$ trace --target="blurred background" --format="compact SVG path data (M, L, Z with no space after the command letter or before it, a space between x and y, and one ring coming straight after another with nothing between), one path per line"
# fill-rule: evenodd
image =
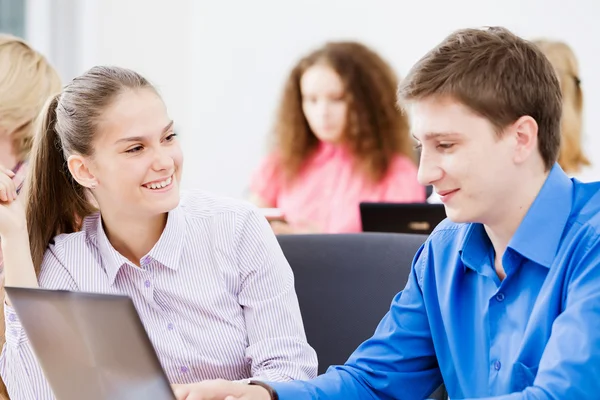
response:
M572 47L579 60L582 85L585 95L584 126L584 147L593 164L587 176L600 179L600 137L596 132L600 122L600 113L593 112L600 107L600 77L595 72L600 64L600 2L596 0L508 0L488 1L466 0L443 1L357 0L255 0L251 1L233 0L0 0L0 30L24 37L56 66L65 81L98 64L112 64L132 68L142 73L160 89L174 119L184 147L186 159L183 187L200 188L235 197L245 196L251 174L267 151L268 138L284 81L290 69L302 55L328 40L353 39L367 44L387 59L401 76L428 50L456 28L501 25L528 39L546 38L564 41Z

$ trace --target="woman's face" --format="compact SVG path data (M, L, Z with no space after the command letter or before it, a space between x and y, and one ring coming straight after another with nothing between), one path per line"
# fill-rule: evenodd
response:
M317 64L310 67L305 71L300 80L300 86L302 97L302 106L305 117L312 131L318 139L324 142L337 143L342 142L346 133L347 123L348 105L344 86L342 81L338 74L329 66L321 64Z
M132 215L138 217L152 217L170 211L178 205L180 197L179 186L182 170L183 157L180 145L173 130L173 122L169 117L162 99L151 89L128 90L121 94L116 100L104 113L98 124L98 130L94 145L94 155L86 161L87 167L97 184L93 192L102 212Z

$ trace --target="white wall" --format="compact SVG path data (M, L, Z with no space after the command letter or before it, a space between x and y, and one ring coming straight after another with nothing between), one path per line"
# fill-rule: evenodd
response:
M267 138L283 81L290 67L302 54L327 40L342 39L358 39L375 48L403 75L418 58L453 30L464 27L488 25L503 25L528 38L547 37L565 40L574 48L582 66L581 77L586 97L586 147L595 165L590 175L600 177L600 136L595 133L600 125L600 113L593 112L600 107L600 75L592 73L600 67L600 2L593 0L574 0L569 4L563 0L511 0L482 2L477 0L431 1L364 0L226 0L220 1L190 0L81 0L77 4L80 19L73 29L81 35L78 48L74 49L75 68L81 71L96 63L117 64L137 69L158 85L181 131L186 157L184 186L199 187L234 196L242 196L252 171L266 150ZM52 0L62 2L75 0Z

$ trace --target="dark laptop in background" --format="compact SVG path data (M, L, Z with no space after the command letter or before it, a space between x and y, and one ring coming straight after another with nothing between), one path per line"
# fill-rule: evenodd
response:
M175 398L167 378L131 299L127 296L11 287L5 287L6 291L26 333L32 348L57 399L64 400L149 400L171 400Z
M364 202L360 204L360 212L363 232L387 232L398 233L429 234L440 222L446 218L445 207L441 204L417 203L380 203Z

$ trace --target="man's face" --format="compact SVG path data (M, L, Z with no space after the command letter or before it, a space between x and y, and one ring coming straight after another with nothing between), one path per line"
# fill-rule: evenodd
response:
M487 119L476 114L461 103L448 98L428 98L414 102L410 107L413 135L421 149L421 157L418 178L422 185L433 185L445 206L447 216L454 222L475 222L486 223L501 211L506 205L505 199L511 196L511 185L519 177L514 159L516 141L513 134L499 136L494 127Z

